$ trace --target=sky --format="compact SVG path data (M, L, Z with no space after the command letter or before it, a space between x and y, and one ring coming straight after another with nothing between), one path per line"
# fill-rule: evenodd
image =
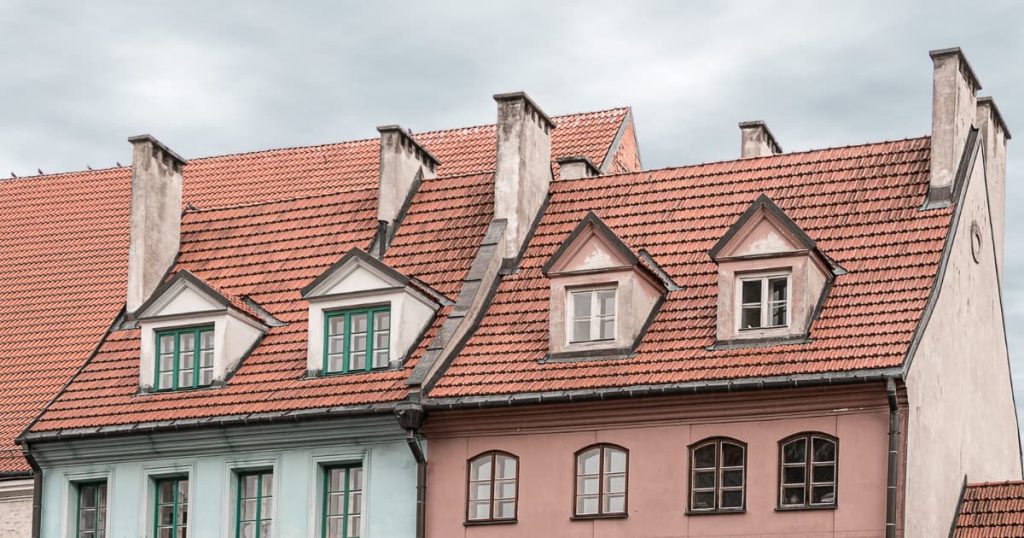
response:
M873 1L753 2L408 2L132 1L51 2L0 0L0 177L107 167L131 161L129 136L150 133L187 158L280 147L302 146L377 136L375 126L398 123L414 132L494 122L494 93L525 90L551 115L629 105L633 108L644 167L653 168L738 158L740 121L765 120L786 151L922 136L930 132L932 49L961 46L983 85L982 94L993 96L1012 132L1024 132L1024 2ZM1014 239L1024 235L1024 188L1024 150L1011 140L1008 152L1006 255L1004 305L1019 408L1024 409L1024 245Z

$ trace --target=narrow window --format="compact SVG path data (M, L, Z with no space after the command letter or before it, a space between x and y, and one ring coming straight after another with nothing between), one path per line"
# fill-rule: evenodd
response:
M570 292L571 329L570 342L574 343L607 340L613 340L615 336L616 304L616 288L611 288L574 291Z
M467 506L467 522L508 522L515 521L517 517L518 469L518 458L512 454L496 451L490 451L471 459L469 463Z
M787 438L780 442L780 467L779 504L780 508L811 508L836 506L837 478L837 440L825 434L817 433L807 433Z
M775 328L789 326L789 275L769 275L768 276L746 277L740 279L740 329L750 329Z
M322 515L321 525L323 538L357 538L361 536L361 518L363 479L363 471L362 466L325 467Z
M202 326L158 331L156 334L158 355L156 363L156 373L155 386L156 390L173 390L208 386L213 380L214 333L213 326Z
M107 486L105 481L81 483L77 485L76 538L105 538L106 524Z
M389 367L390 323L390 315L389 306L328 312L325 317L325 338L324 373L343 373L363 371L385 368Z
M178 477L156 480L156 498L154 520L154 534L156 538L187 538L188 505L189 501L188 494L189 482L187 478Z
M628 451L621 447L604 444L586 448L576 453L575 516L585 516L626 515L627 502Z
M746 444L730 439L710 439L691 446L690 451L690 512L732 512L745 510L745 468Z
M269 471L242 473L238 474L238 485L236 505L236 538L269 538L273 512L273 473Z

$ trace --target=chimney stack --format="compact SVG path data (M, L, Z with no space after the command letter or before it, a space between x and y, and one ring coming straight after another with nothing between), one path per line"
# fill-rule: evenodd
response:
M982 87L959 47L930 51L933 62L933 94L930 175L928 202L929 206L941 206L951 203L955 177L968 136L974 125L977 113L977 92Z
M187 161L169 149L149 134L128 138L133 147L133 154L131 182L131 208L126 310L132 314L146 301L174 262L179 250L182 203L182 170Z
M1001 281L1003 273L1005 216L1006 208L1005 196L1006 190L1006 155L1007 143L1011 135L992 97L978 97L976 121L983 144L985 160L985 170L992 222L995 252L998 273Z
M419 180L436 178L436 169L439 163L437 159L414 139L409 133L397 125L377 126L380 136L378 220L386 223L392 233L402 209L409 198L414 192Z
M600 172L596 166L585 156L570 156L557 159L559 167L559 180L568 180L598 176Z
M738 123L741 130L741 159L769 156L782 153L782 149L764 121L751 121Z
M498 105L495 186L495 219L506 220L504 259L516 258L547 196L551 179L551 133L556 124L523 92L494 95Z

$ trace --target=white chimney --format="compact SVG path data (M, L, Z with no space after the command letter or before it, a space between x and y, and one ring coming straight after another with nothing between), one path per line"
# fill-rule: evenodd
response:
M556 124L523 92L494 95L494 99L498 103L495 185L495 219L506 220L504 259L513 259L517 256L547 196L551 179L551 132Z
M150 135L141 135L127 139L133 144L133 154L131 184L131 208L126 310L132 314L146 301L174 262L179 250L182 203L182 170L187 161L169 149Z
M557 159L559 167L559 180L567 180L591 177L601 175L598 169L586 156L570 156Z
M1003 261L1006 200L1006 157L1007 143L1011 135L992 97L978 97L976 121L983 144L985 159L985 171L992 223L997 269L1001 280L1003 273Z
M741 159L769 156L782 153L782 149L767 126L765 122L760 121L739 122L741 133Z
M378 209L378 219L393 227L418 180L436 178L436 169L439 163L435 157L418 143L409 133L397 125L377 126L380 136L379 186Z
M945 205L951 201L955 177L968 136L974 124L977 113L976 93L982 87L959 47L930 51L933 62L933 95L930 176L928 202L930 206Z

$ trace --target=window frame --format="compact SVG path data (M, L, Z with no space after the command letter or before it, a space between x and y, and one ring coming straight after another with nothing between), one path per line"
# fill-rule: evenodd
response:
M514 524L518 522L519 481L520 475L520 458L510 452L499 450L488 450L480 453L466 460L466 483L465 514L464 525ZM514 480L515 488L513 500L513 516L509 518L495 517L494 509L496 481L496 460L499 455L513 459L516 464ZM472 484L472 463L485 456L490 458L491 470L489 481L490 486L489 509L489 518L470 519L470 508Z
M180 523L181 515L180 506L184 504L187 512L192 503L190 486L191 487L190 477L186 475L173 476L153 477L154 492L152 513L153 519L152 525L153 531L153 538L159 538L159 513L161 504L160 499L160 485L165 482L171 482L174 497L172 514L173 522L170 527L172 538L177 538L177 530L181 528L185 528L185 534L187 538L189 530L189 523L187 519L184 524ZM185 503L179 502L180 494L180 484L182 481L186 482L185 488L187 492L187 499Z
M320 466L322 479L320 511L319 517L320 529L319 538L327 538L328 532L328 512L330 496L330 484L331 472L335 470L344 470L343 487L343 511L340 515L343 522L343 538L361 538L365 519L366 485L366 469L362 462L352 462L354 463L326 464ZM349 499L353 491L357 491L362 495L358 514L349 513ZM350 473L352 469L359 469L362 474L360 490L352 490L349 485ZM360 523L359 534L355 537L349 535L348 522L352 515L360 515Z
M718 436L702 439L692 444L687 447L688 462L687 469L688 478L686 515L733 514L746 512L746 494L748 490L748 444L735 438ZM693 507L694 497L695 451L711 444L715 445L715 464L714 471L716 479L714 489L715 507L711 509L698 509ZM739 446L743 452L742 470L743 474L743 482L740 490L742 502L740 508L724 508L720 507L723 488L721 477L723 473L722 454L722 443ZM706 472L707 468L700 468ZM729 490L735 490L734 486Z
M774 270L772 271L740 274L736 274L735 313L735 325L738 333L757 331L775 331L789 329L792 323L792 270ZM760 318L761 325L757 327L743 327L743 313L745 305L750 305L754 303L743 303L743 284L749 281L761 281L761 296L759 304ZM785 323L781 325L770 325L772 301L770 299L769 281L786 277L786 297L785 301L786 315Z
M584 447L573 453L573 482L572 515L571 520L609 519L624 518L628 517L629 483L629 450L620 445L609 443L596 443ZM617 450L625 454L625 464L624 477L625 487L623 493L623 510L619 512L605 512L603 508L604 484L606 473L604 469L605 453L607 449ZM598 481L599 485L598 494L598 513L582 514L578 513L579 481L580 476L579 459L580 454L599 448Z
M575 346L611 342L615 342L618 337L618 283L605 283L607 284L580 286L566 289L567 297L565 306L566 334L566 346ZM612 337L606 338L576 339L575 330L575 303L577 294L591 293L591 313L589 317L589 324L590 334L600 335L600 326L603 319L599 313L600 302L598 298L598 293L603 291L611 291L613 295L613 304L615 309L611 317L612 323Z
M273 469L255 469L235 472L237 487L236 491L235 516L234 521L235 525L234 538L241 538L243 490L245 478L252 476L257 477L256 513L255 526L255 538L270 538L261 534L261 523L266 519L270 524L270 536L273 536L274 514L274 508L276 504L276 500L273 494L273 484L276 480ZM262 501L267 498L271 499L271 513L267 518L262 517ZM264 475L270 475L272 483L270 493L265 495L263 491L263 479Z
M838 437L819 431L805 431L784 438L778 441L777 482L777 500L776 511L823 510L838 509L839 461L839 441ZM805 460L803 467L805 476L803 485L804 491L804 504L783 504L783 492L784 448L788 444L801 439L805 440ZM827 504L811 502L812 488L814 484L812 475L814 466L812 450L813 451L813 438L821 438L834 444L834 455L832 463L834 473L832 483L821 482L817 485L824 485L831 484L833 488L833 501ZM788 466L794 466L799 464L791 464Z
M325 310L323 314L323 344L322 371L323 375L332 375L369 372L390 369L391 338L394 327L390 303L377 305L353 307ZM350 348L352 332L351 327L351 316L365 313L367 317L367 345L365 351L365 365L363 369L351 369L351 352ZM374 367L374 356L376 351L375 338L374 318L376 313L386 312L388 316L388 365L378 367ZM338 337L330 333L331 321L338 317L344 317L343 328L342 366L341 370L330 370L330 340L332 336Z
M75 526L74 537L78 538L82 536L82 532L92 532L94 537L97 538L101 535L106 536L107 532L107 512L108 508L107 497L109 494L109 487L107 479L97 479L93 480L85 480L74 483L76 503L75 516ZM81 516L83 489L92 486L96 487L93 509L98 515L94 519L95 526L91 531L87 530L83 531L81 527ZM100 502L102 500L103 515L101 523L98 513L101 507ZM99 487L104 486L104 494L100 496Z
M205 323L201 324L157 329L153 331L155 343L154 356L154 373L153 390L161 392L198 389L211 386L214 378L215 367L212 363L210 367L201 367L202 354L204 350L202 346L202 335L207 332L213 334L214 345L208 350L214 355L212 360L216 362L216 339L215 324ZM193 369L193 382L191 386L180 386L181 356L181 335L193 333L194 342L192 371ZM172 386L168 387L161 387L160 382L162 349L161 345L161 337L173 334L174 338ZM200 373L202 369L211 369L211 382L206 384L200 384Z

